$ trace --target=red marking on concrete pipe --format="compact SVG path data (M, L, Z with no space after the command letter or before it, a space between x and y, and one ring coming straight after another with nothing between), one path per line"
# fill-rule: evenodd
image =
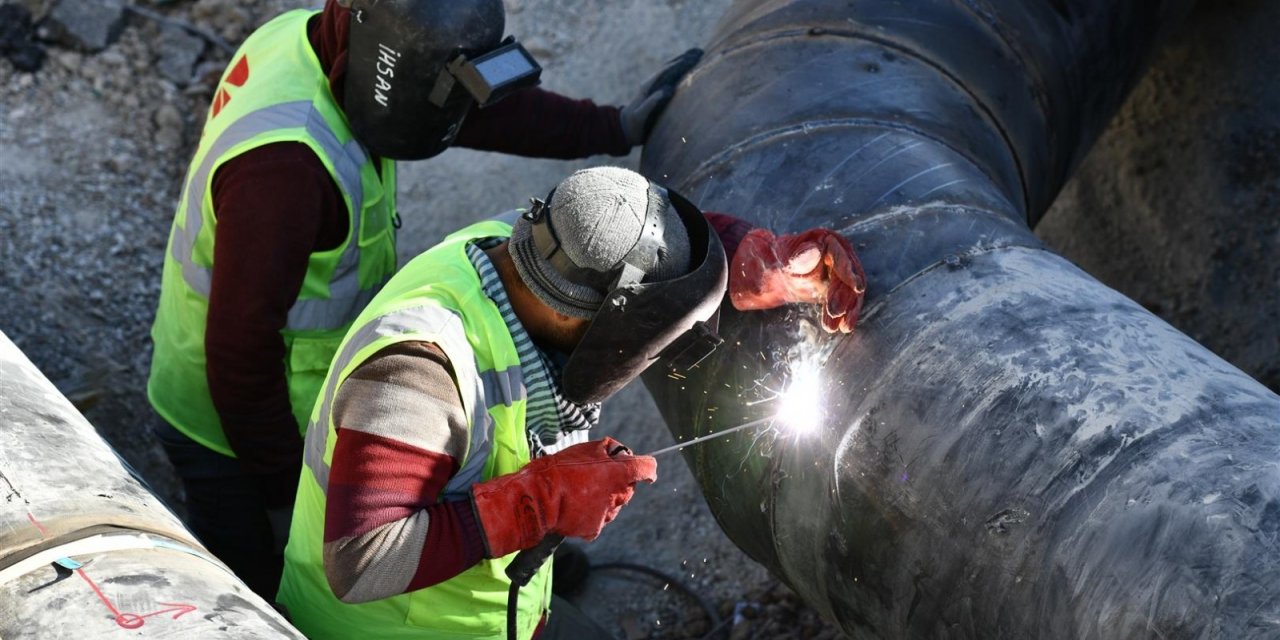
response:
M36 519L32 513L28 512L27 517L30 522L38 529L40 533L42 538L47 537L47 531L43 525Z
M172 619L176 619L197 609L194 605L162 602L157 603L168 608L144 614L139 614L128 612L120 612L99 587L86 573L83 569L77 569L76 573L85 581L112 614L117 625L126 629L134 629L144 626L146 618L173 612Z

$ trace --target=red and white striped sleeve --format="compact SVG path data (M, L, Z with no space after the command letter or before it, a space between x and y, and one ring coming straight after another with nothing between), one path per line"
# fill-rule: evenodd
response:
M366 602L416 590L447 580L479 562L485 556L482 535L469 501L440 501L441 491L458 470L468 442L467 422L449 361L443 352L429 343L411 342L388 346L351 373L335 397L336 443L328 487L324 533L325 572L334 594L346 602Z

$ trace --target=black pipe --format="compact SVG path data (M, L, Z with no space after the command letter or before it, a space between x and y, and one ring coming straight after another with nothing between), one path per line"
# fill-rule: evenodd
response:
M852 337L828 338L809 309L723 315L721 330L727 345L687 380L645 377L677 439L700 436L775 411L770 398L798 367L820 366L825 413L813 434L802 438L780 430L733 436L684 450L713 512L732 540L851 636L892 638L1273 637L1280 633L1280 398L1135 304L1044 248L1027 227L1038 219L1138 77L1155 45L1190 9L1190 0L1145 3L1092 0L740 0L730 9L699 68L684 82L647 145L642 169L709 210L727 211L783 233L820 225L842 230L859 251L870 282L864 320Z

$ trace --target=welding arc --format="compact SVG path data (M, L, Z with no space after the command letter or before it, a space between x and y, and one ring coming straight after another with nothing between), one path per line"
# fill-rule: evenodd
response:
M749 422L724 430L715 433L702 436L674 445L660 449L646 455L653 457L670 452L679 450L691 445L710 440L765 423L776 419L776 415L772 415Z

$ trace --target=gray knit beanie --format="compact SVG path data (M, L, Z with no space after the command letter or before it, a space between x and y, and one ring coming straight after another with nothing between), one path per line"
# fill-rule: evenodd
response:
M562 314L591 319L619 277L650 283L683 275L690 267L690 246L685 226L664 191L633 171L616 167L598 167L575 172L556 187L540 219L535 223L523 216L515 223L508 250L523 281L544 303ZM545 224L552 234L545 234L541 251L535 238L534 224ZM566 261L554 254L562 251L576 273L563 273Z

